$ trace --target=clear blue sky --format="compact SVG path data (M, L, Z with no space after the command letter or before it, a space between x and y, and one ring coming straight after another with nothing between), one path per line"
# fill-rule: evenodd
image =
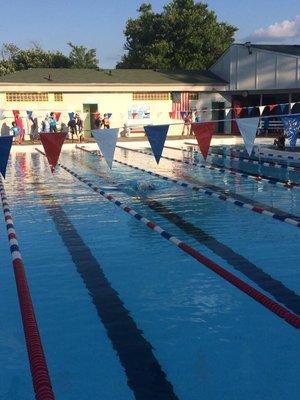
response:
M0 37L2 42L12 42L23 48L29 47L32 41L40 43L43 48L51 50L57 49L65 52L69 51L66 43L70 41L90 47L96 47L101 67L113 67L123 53L124 38L123 33L126 21L130 17L136 17L139 5L148 0L43 0L7 0L2 2L1 7ZM243 41L249 38L255 42L300 43L300 18L295 17L300 14L300 0L207 0L210 9L216 12L220 20L226 21L237 26L239 30L236 36L236 41ZM276 36L268 39L263 30L258 36L250 37L254 31L261 28L266 28L276 23L280 23L274 27L281 31L277 35L271 27L271 35ZM151 0L154 10L159 12L168 1L158 0ZM285 19L290 22L281 24ZM288 29L288 38L286 38L286 29Z

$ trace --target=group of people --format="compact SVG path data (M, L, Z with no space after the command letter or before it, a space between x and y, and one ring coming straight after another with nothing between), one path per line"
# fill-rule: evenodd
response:
M77 112L74 117L75 118L70 118L69 122L66 125L63 121L58 127L58 122L56 116L54 112L50 112L52 113L46 115L42 122L40 127L38 126L38 122L37 118L30 118L31 123L30 130L30 137L33 141L39 138L39 133L54 133L59 132L70 133L73 140L74 134L81 143L83 136L83 120ZM10 132L13 137L16 144L20 144L22 142L24 134L21 130L16 121L13 121L11 127Z
M106 129L110 129L110 120L108 114L104 114L103 118L102 118L100 113L98 113L95 115L95 119L94 121L96 130L97 129L102 129L100 128Z
M202 121L201 120L200 113L196 111L194 114L191 111L186 114L185 115L183 119L183 127L181 135L183 136L185 133L185 131L188 136L192 134L191 125L194 122L198 123Z

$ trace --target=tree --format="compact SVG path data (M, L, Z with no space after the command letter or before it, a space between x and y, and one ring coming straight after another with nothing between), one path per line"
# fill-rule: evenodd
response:
M208 69L224 51L228 47L233 43L237 28L224 22L219 22L215 13L208 10L208 5L202 2L196 4L194 0L173 0L163 8L162 13L154 13L151 4L142 4L138 11L140 15L135 19L128 19L124 33L126 38L125 47L126 53L118 64L116 68L124 68L167 69L171 70L182 69Z
M86 47L82 46L74 45L73 43L69 42L68 41L68 45L71 47L71 51L69 55L69 58L71 62L72 66L72 68L86 68L97 69L98 67L98 60L96 57L96 49L87 49Z
M0 60L0 76L15 72L16 71L32 68L98 68L98 61L96 58L96 49L88 49L83 46L78 46L71 43L68 43L72 49L68 57L59 51L53 52L43 50L38 43L33 42L31 48L24 50L21 49L12 43L4 43L1 49L2 60Z
M13 63L9 60L0 60L0 76L6 75L11 73L15 72L15 69Z

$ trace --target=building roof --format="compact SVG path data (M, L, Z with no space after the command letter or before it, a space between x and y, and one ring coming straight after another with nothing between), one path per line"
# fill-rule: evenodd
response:
M300 56L300 45L273 45L255 44L251 44L251 47L263 50L265 50L282 53L291 55Z
M209 71L194 70L192 71L166 71L160 70L128 69L97 70L89 69L58 69L38 68L19 71L6 75L0 77L0 83L30 83L43 84L47 83L66 84L152 84L197 84L201 85L220 84L226 84L226 82Z

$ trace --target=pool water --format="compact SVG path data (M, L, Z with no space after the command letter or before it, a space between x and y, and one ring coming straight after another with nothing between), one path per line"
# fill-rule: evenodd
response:
M14 150L9 161L5 186L16 229L56 399L147 400L201 400L258 400L269 398L273 400L298 400L300 366L299 331L160 236L60 168L52 175L44 157L33 149L25 152ZM62 152L60 162L99 187L113 187L109 193L161 227L296 314L300 313L299 228L220 200L116 163L110 172L103 160L92 154L74 148ZM0 354L3 361L0 382L0 399L34 399L5 226L3 222L0 226L1 266L0 271ZM286 188L163 159L157 167L153 157L118 148L114 158L145 169L205 186L213 186L216 190L287 213L300 218L300 191ZM187 152L165 149L164 155L180 159L189 157ZM149 182L156 190L142 190L140 184ZM281 171L269 169L268 174L281 179ZM235 168L246 170L246 164L235 161ZM218 159L219 166L229 163ZM87 145L87 149L96 149L95 145Z

